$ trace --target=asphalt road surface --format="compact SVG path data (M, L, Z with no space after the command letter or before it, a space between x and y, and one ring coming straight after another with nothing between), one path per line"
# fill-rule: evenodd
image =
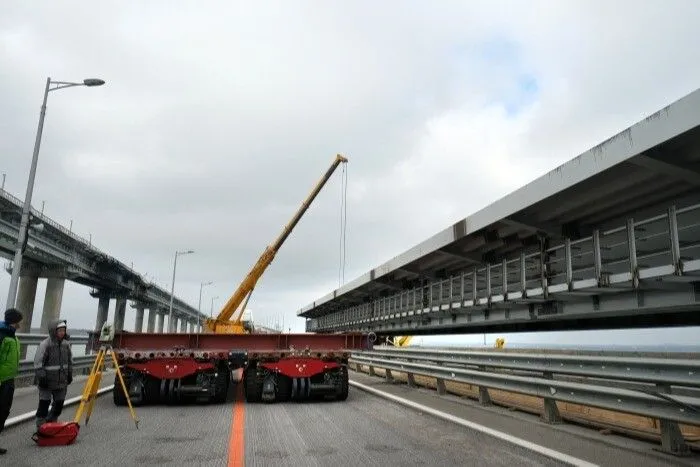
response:
M0 464L14 466L59 465L193 465L214 466L235 465L258 466L300 465L307 466L356 465L391 465L530 466L567 465L561 461L488 435L384 399L352 387L347 401L270 404L247 404L242 402L240 392L234 386L229 403L218 405L156 406L135 408L141 424L136 430L127 407L114 407L110 393L97 400L89 425L82 427L76 443L70 446L38 448L31 439L34 426L32 421L8 428L0 436L0 446L8 447L8 453L0 458ZM427 392L384 383L381 379L352 374L351 378L406 398L423 399L421 403L482 423L502 424L516 431L528 426L522 434L532 443L549 439L547 446L597 465L633 466L692 465L693 460L675 460L613 446L515 418L491 413L465 403L438 397ZM18 406L35 408L29 387ZM65 409L63 420L72 419L77 406ZM21 414L19 410L13 410L11 417Z

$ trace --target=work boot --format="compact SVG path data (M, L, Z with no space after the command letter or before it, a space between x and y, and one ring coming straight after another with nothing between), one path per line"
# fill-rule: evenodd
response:
M36 423L37 429L46 422L46 420L51 402L50 400L40 400L36 414Z
M64 400L54 400L50 413L48 417L47 422L56 422L61 415L64 403Z

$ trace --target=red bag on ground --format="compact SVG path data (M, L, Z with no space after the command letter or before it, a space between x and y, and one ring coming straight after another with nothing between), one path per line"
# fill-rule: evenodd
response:
M32 435L32 439L40 446L60 446L73 444L79 432L79 425L74 422L48 422L43 424L38 428L37 432Z

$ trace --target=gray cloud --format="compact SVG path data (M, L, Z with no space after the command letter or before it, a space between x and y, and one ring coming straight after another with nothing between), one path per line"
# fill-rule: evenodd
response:
M198 253L183 259L178 268L177 295L196 305L201 281L215 280L216 284L205 289L203 303L208 310L211 295L219 295L214 312L233 291L265 246L276 236L338 151L349 156L347 281L466 216L697 87L700 76L699 35L694 24L700 9L695 1L651 2L643 11L630 2L535 3L497 2L484 6L466 6L461 2L422 3L268 2L264 8L240 2L208 3L209 9L187 2L101 2L100 11L85 9L82 2L6 2L0 21L0 171L7 173L7 190L23 197L44 78L73 80L96 75L108 83L100 89L72 89L51 93L33 205L46 201L46 213L84 236L91 234L95 244L169 288L173 250L192 247ZM302 330L296 310L338 286L340 173L336 173L264 275L250 305L262 321L285 315L285 324ZM67 285L63 310L68 319L93 323L96 304L83 287ZM6 290L9 276L0 275L0 290Z

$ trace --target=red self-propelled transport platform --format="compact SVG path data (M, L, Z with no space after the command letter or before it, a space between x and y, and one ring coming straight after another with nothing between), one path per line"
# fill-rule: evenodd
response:
M370 350L375 339L371 335L355 333L339 334L221 334L131 333L123 331L115 333L112 344L132 402L136 405L163 403L175 403L191 399L220 403L226 400L233 373L241 369L246 400L250 402L269 402L318 398L345 400L348 394L348 360L353 351ZM115 376L114 401L115 405L126 405L126 398L119 382ZM95 346L100 345L95 338Z

